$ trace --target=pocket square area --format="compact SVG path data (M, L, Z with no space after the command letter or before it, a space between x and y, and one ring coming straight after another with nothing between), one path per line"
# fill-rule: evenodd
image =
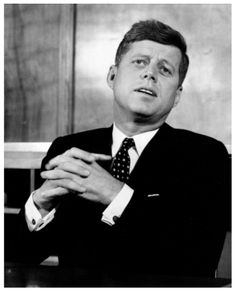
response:
M160 196L160 194L156 194L158 193L154 194L148 194L147 197L156 197Z

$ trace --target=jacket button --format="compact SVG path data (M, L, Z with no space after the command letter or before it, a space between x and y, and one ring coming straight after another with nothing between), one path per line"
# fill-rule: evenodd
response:
M119 217L115 216L113 216L113 221L116 223L118 221Z

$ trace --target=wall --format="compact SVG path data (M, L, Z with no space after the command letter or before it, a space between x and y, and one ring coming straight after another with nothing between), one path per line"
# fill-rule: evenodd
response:
M190 57L190 68L185 82L181 101L168 118L168 122L173 126L185 128L212 136L221 140L226 144L231 144L231 6L224 4L183 4L179 5L175 4L139 4L135 5L121 4L80 4L76 5L9 5L5 11L5 137L6 141L51 141L56 135L109 125L112 120L112 93L106 83L106 77L109 67L113 63L116 49L124 33L129 29L133 22L149 18L156 18L174 27L184 35L188 44L188 53ZM12 12L20 9L21 20L19 20L19 11Z
M74 13L72 5L28 5L20 4L14 5L6 4L4 10L5 18L4 29L5 69L4 67L5 81L5 141L9 142L52 141L57 135L67 133L70 129L69 111L70 101L72 97L72 82L73 42L74 22L73 15Z

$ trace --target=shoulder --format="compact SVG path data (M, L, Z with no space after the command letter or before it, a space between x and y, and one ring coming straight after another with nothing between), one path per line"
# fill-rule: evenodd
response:
M69 146L73 146L78 144L82 144L84 140L86 144L89 140L101 137L101 138L109 132L110 132L110 128L99 128L97 129L93 129L76 133L71 134L69 135L61 136L57 138L52 142L55 143L64 143L68 145Z
M227 152L226 148L222 142L212 137L202 134L194 132L189 130L176 128L166 125L167 130L169 139L172 143L173 147L178 147L176 148L184 149L184 151L191 152L199 153L200 152L223 152L227 153Z
M77 133L72 134L58 137L53 141L48 151L46 156L43 161L42 165L44 165L46 161L47 161L56 156L63 153L67 150L73 147L77 147L84 150L90 151L94 148L96 143L93 141L102 141L107 139L107 137L111 136L111 127L107 128L104 128L94 129Z

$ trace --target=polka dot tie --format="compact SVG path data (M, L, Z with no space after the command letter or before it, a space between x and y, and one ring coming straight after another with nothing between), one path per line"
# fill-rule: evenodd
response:
M135 147L135 144L133 138L125 138L122 144L113 161L111 172L113 176L114 177L121 181L125 182L128 181L129 177L130 167L130 158L128 152L128 151L131 147Z

